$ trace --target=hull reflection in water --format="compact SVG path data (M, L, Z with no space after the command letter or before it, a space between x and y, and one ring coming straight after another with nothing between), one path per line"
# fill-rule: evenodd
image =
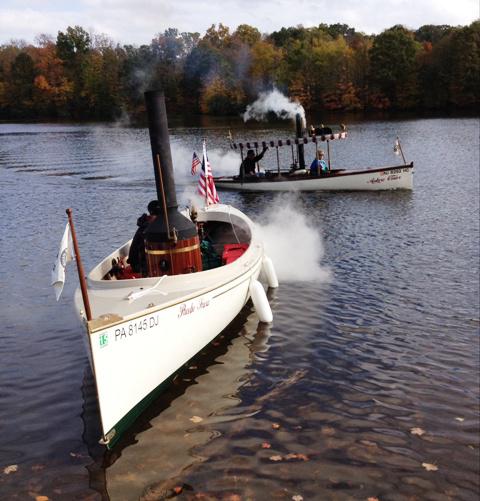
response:
M215 353L215 359L203 360L204 351L191 361L190 367L180 374L176 385L162 396L149 414L150 416L162 406L161 412L146 423L142 418L132 431L134 433L143 425L146 429L136 434L133 443L125 447L113 464L104 469L104 488L112 500L136 499L148 493L158 493L177 484L175 479L183 474L197 462L202 461L202 457L195 454L195 448L203 445L217 436L211 425L241 419L245 416L235 414L233 409L241 402L237 394L239 390L248 379L250 365L255 354L267 350L267 342L270 332L268 324L258 323L258 317L252 313L247 319L241 314L239 319L232 324L224 333L219 346L209 345L207 351L222 350L221 354ZM186 380L188 385L180 396L170 401L176 386L183 386ZM190 374L197 374L199 370L205 372L188 383ZM101 488L98 477L92 484L97 484L97 490ZM245 322L242 329L241 322Z

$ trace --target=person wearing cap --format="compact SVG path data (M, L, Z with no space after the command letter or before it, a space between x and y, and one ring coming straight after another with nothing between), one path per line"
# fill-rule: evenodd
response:
M318 149L316 158L313 161L310 166L310 175L313 176L318 176L323 174L327 172L328 170L328 166L325 160L324 159L324 154L323 150L319 150Z
M240 178L249 177L255 177L256 165L257 162L262 159L264 155L268 148L266 145L263 149L259 155L255 156L254 150L250 149L247 151L247 155L241 164L239 174Z
M144 213L138 218L137 223L138 228L132 240L127 261L134 273L140 273L146 276L147 272L147 264L145 250L144 234L149 224L155 220L160 211L160 205L157 200L153 200L148 204L147 209L149 214Z

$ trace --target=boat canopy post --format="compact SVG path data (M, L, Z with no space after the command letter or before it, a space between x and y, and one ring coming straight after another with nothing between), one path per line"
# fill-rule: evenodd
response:
M83 265L81 259L77 240L73 222L72 212L73 212L71 208L67 208L66 211L68 218L74 249L78 275L79 279L83 302L87 321L92 320L91 310L88 296L87 287Z
M276 151L277 167L278 175L280 175L280 169L279 154L279 150L277 145L276 147Z
M328 167L329 171L331 169L330 152L330 142L327 138L327 155Z

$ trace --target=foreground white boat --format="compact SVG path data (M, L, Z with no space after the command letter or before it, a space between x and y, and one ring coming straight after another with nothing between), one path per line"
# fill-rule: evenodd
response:
M271 323L272 315L263 287L257 279L262 269L269 286L278 286L272 263L265 255L263 246L250 219L237 209L221 204L211 205L190 214L177 212L163 93L146 93L149 118L154 122L149 124L159 200L163 200L163 207L152 219L141 239L148 267L143 273L118 274L118 263L126 263L132 243L132 239L105 258L88 274L86 284L82 277L83 267L79 267L81 287L75 294L75 307L87 330L87 348L96 384L104 444L111 448L123 432L148 405L176 372L213 339L233 320L251 297L260 320Z
M365 191L389 190L400 189L409 190L413 189L413 178L414 168L413 163L406 165L359 170L336 169L321 177L310 176L306 169L301 173L285 171L280 173L268 171L264 177L247 178L233 177L215 177L215 183L218 188L241 191Z
M199 211L197 221L211 227L210 235L214 236L214 245L218 248L227 243L235 243L237 238L248 245L247 250L232 263L206 271L182 275L120 280L104 280L111 267L112 260L128 256L130 241L107 257L88 274L88 293L94 319L86 323L88 331L88 348L95 377L105 444L109 445L131 422L155 395L155 390L214 338L235 318L248 300L261 270L271 273L269 260L265 257L263 245L256 236L252 222L241 212L229 206L217 205ZM78 313L86 321L81 293L78 289L74 298Z

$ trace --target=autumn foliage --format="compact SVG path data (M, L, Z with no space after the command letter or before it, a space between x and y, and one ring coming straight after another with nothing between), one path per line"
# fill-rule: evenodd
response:
M441 110L478 108L480 101L480 21L464 27L426 25L413 32L398 24L376 36L363 34L344 24L324 25L312 28L284 28L270 34L261 34L254 26L240 25L233 33L224 25L212 25L202 38L198 33L182 33L172 28L154 37L149 45L136 46L116 44L105 36L91 34L78 26L68 28L55 37L40 35L33 46L17 40L0 46L0 119L35 118L114 119L126 114L134 116L143 110L143 90L162 87L172 111L223 115L238 113L261 92L276 86L290 97L298 99L307 110L353 111L375 109L415 110L426 109Z

